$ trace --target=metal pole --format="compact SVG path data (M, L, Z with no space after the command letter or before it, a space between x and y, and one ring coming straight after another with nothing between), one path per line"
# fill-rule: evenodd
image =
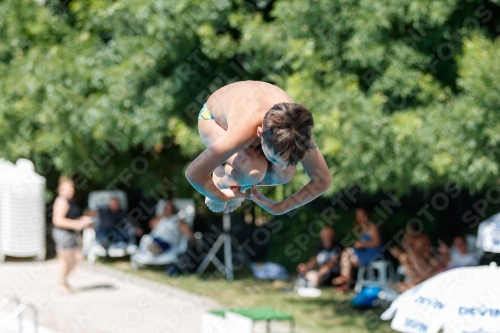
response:
M225 274L225 268L216 257L216 255L218 251L224 242L225 238L224 239L224 234L221 234L213 245L209 252L203 260L196 272L197 274L201 275L212 261L218 270L223 274Z
M232 253L232 239L230 231L231 230L230 219L229 214L223 214L223 230L210 250L207 254L198 268L196 272L199 275L203 273L210 263L210 262L214 263L218 270L224 275L225 275L227 280L232 281L234 278L233 274ZM224 245L224 265L217 259L216 255L218 251Z
M228 214L224 214L223 217L224 240L224 256L226 271L226 278L228 281L232 281L234 277L233 276L232 253L231 243L230 224L230 215Z

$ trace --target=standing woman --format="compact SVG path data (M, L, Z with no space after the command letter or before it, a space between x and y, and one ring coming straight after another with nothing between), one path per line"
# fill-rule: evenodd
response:
M52 235L56 246L56 251L60 264L60 269L59 282L64 291L69 292L73 292L67 281L68 274L83 260L83 255L81 251L81 238L80 231L85 227L92 223L92 218L88 216L82 216L82 209L72 201L75 193L74 183L70 178L64 177L60 177L58 187L58 194L53 206L53 215L52 220L54 227L52 231Z

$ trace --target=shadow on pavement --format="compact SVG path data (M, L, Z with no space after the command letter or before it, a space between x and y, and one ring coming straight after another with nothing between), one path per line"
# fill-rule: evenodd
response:
M109 284L95 284L97 285L93 285L81 287L75 290L77 292L82 292L96 290L103 289L114 290L118 289L113 285Z

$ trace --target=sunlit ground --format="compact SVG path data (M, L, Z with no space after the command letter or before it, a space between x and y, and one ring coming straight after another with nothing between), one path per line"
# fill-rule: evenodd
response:
M270 306L294 315L298 327L312 333L362 333L366 332L377 333L392 332L389 322L380 321L379 316L383 311L382 307L373 310L361 311L353 309L349 302L354 295L353 293L343 295L336 292L331 288L324 289L321 297L312 299L302 298L295 293L290 291L291 283L278 283L256 280L251 276L250 271L241 272L236 275L235 281L229 282L221 278L208 274L201 277L194 275L175 277L167 277L163 269L151 267L138 271L132 270L128 262L120 261L107 261L102 264L152 280L163 283L209 298L229 307L243 307Z

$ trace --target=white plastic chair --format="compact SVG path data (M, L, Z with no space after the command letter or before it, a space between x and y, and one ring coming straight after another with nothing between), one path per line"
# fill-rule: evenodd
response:
M147 265L165 265L171 263L176 263L179 255L186 252L189 244L189 240L186 236L182 236L179 246L170 249L156 256L151 253L148 248L152 241L152 237L148 234L143 236L141 239L138 250L131 257L131 267L134 269L140 269ZM195 202L191 199L173 199L173 204L178 211L178 213L192 230L195 214ZM161 200L157 203L156 210L156 217L162 214L166 200Z
M363 266L359 268L357 277L357 281L355 287L355 292L360 292L364 286L377 286L384 290L391 290L393 289L389 286L389 282L393 282L395 278L395 273L393 265L390 261L382 260L377 260L372 262L367 266Z

